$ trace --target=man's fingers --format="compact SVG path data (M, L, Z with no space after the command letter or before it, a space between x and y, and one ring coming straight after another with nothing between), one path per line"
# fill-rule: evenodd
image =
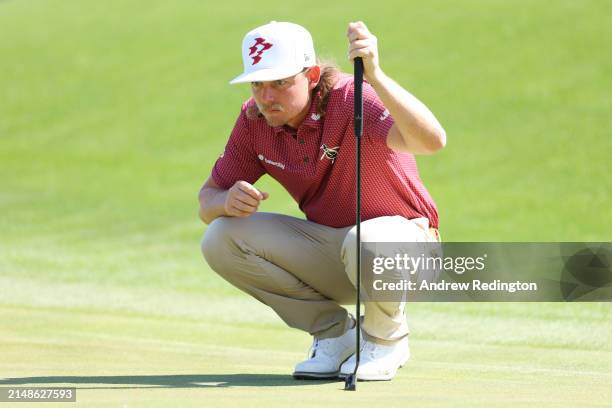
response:
M249 195L242 192L238 192L235 196L236 199L241 202L252 207L257 207L259 204L259 200L254 198Z
M348 32L356 30L368 30L367 27L363 21L358 21L354 22L349 22L348 27Z
M242 208L240 203L234 203L231 207L231 208L236 216L246 216L250 215L255 211L246 211Z
M369 48L374 46L373 42L370 40L357 40L359 41L352 42L349 46L349 53L355 50Z
M260 192L254 187L248 183L244 182L240 182L236 184L238 188L241 192L242 191L257 200L261 200L262 196Z
M349 40L348 59L351 61L358 57L369 60L367 70L371 71L375 70L378 64L377 59L378 59L377 40L376 36L370 33L366 26L362 21L349 23L349 27L347 33Z
M369 38L371 35L367 32L363 30L355 30L348 33L348 40L351 42L356 40L360 40Z
M243 211L252 212L253 212L257 211L258 207L258 205L250 205L238 200L234 201L233 206Z
M371 57L372 53L370 49L367 47L363 47L365 48L356 49L351 51L348 56L349 60L353 60L358 57L360 57L366 59L370 57Z
M251 184L245 181L237 181L229 191L226 204L228 213L233 216L244 217L251 215L257 211L261 200L265 200L269 197L268 193L259 191Z
M364 39L372 36L367 27L363 22L359 21L360 22L353 22L349 23L349 26L347 31L347 35L350 41L357 39Z

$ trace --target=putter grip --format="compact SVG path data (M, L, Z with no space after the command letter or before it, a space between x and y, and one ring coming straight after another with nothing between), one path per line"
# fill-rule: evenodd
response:
M363 96L362 92L363 78L364 69L362 57L358 57L354 59L354 128L356 138L361 138L363 127Z

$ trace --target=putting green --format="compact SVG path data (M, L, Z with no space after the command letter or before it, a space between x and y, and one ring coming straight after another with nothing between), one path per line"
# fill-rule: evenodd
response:
M69 292L87 292L87 286L73 284L36 286L33 281L2 280L3 286L30 292L37 298L31 306L4 305L0 309L2 356L0 386L71 386L77 388L77 405L90 407L123 406L133 407L253 405L270 406L325 404L367 406L377 405L438 407L451 406L520 406L561 407L571 400L578 406L603 406L612 396L609 385L612 380L611 307L606 304L411 304L410 309L412 359L391 383L359 383L357 393L342 392L343 383L332 381L295 381L290 375L294 364L304 358L310 341L308 336L287 328L264 306L244 296L207 297L158 289L136 290L109 287L88 297L75 297L69 306L61 306ZM113 306L105 309L101 303L110 297L114 299ZM9 294L9 302L18 298Z

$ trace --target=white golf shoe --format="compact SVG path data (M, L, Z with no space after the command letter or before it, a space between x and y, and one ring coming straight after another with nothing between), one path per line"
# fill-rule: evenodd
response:
M374 343L366 340L361 340L360 357L360 363L357 372L357 380L370 381L380 381L391 380L396 374L398 369L404 365L408 360L410 356L409 346L407 336L393 345L386 345ZM354 355L341 366L339 377L344 378L348 375L353 373L356 361L356 355Z
M355 326L345 332L342 336L333 338L319 339L315 337L309 353L309 359L301 362L296 365L293 375L295 379L318 379L337 378L339 373L340 366L352 355L355 353L355 339L356 335L355 330Z

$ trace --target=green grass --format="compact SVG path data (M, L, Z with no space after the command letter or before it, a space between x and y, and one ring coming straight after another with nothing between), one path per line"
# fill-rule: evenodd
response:
M282 406L289 402L301 406L300 400L308 403L365 406L380 403L391 406L519 406L562 407L570 400L578 406L604 406L609 403L612 359L610 307L600 304L576 305L542 304L536 309L530 304L418 304L411 307L412 344L413 358L391 383L359 383L358 394L342 392L342 382L293 381L287 371L303 357L309 341L305 335L285 329L266 308L243 297L205 298L161 291L135 294L119 290L117 298L125 296L141 301L105 310L74 304L67 306L3 306L0 310L0 324L11 329L0 336L3 353L1 386L76 386L78 402L84 406L167 406L179 400L181 406L214 406L229 405Z
M0 384L65 384L78 386L79 406L180 406L346 404L401 406L567 406L603 406L610 403L612 308L607 304L420 304L410 307L413 358L392 383L361 385L358 394L340 392L341 383L296 383L287 376L309 347L309 336L286 328L268 309L238 292L212 273L199 255L199 241L205 229L197 218L197 192L222 148L249 88L227 84L241 69L239 45L245 30L273 19L299 22L311 30L320 55L334 58L347 71L345 29L349 20L363 19L378 37L383 69L430 106L448 132L448 146L436 156L418 158L421 174L440 209L442 237L449 241L610 241L612 228L609 155L612 150L611 93L612 3L604 1L436 1L425 3L412 1L358 2L344 0L330 3L226 2L109 1L98 3L6 0L0 3ZM277 183L265 177L258 185L272 194L262 210L299 215L297 207Z

